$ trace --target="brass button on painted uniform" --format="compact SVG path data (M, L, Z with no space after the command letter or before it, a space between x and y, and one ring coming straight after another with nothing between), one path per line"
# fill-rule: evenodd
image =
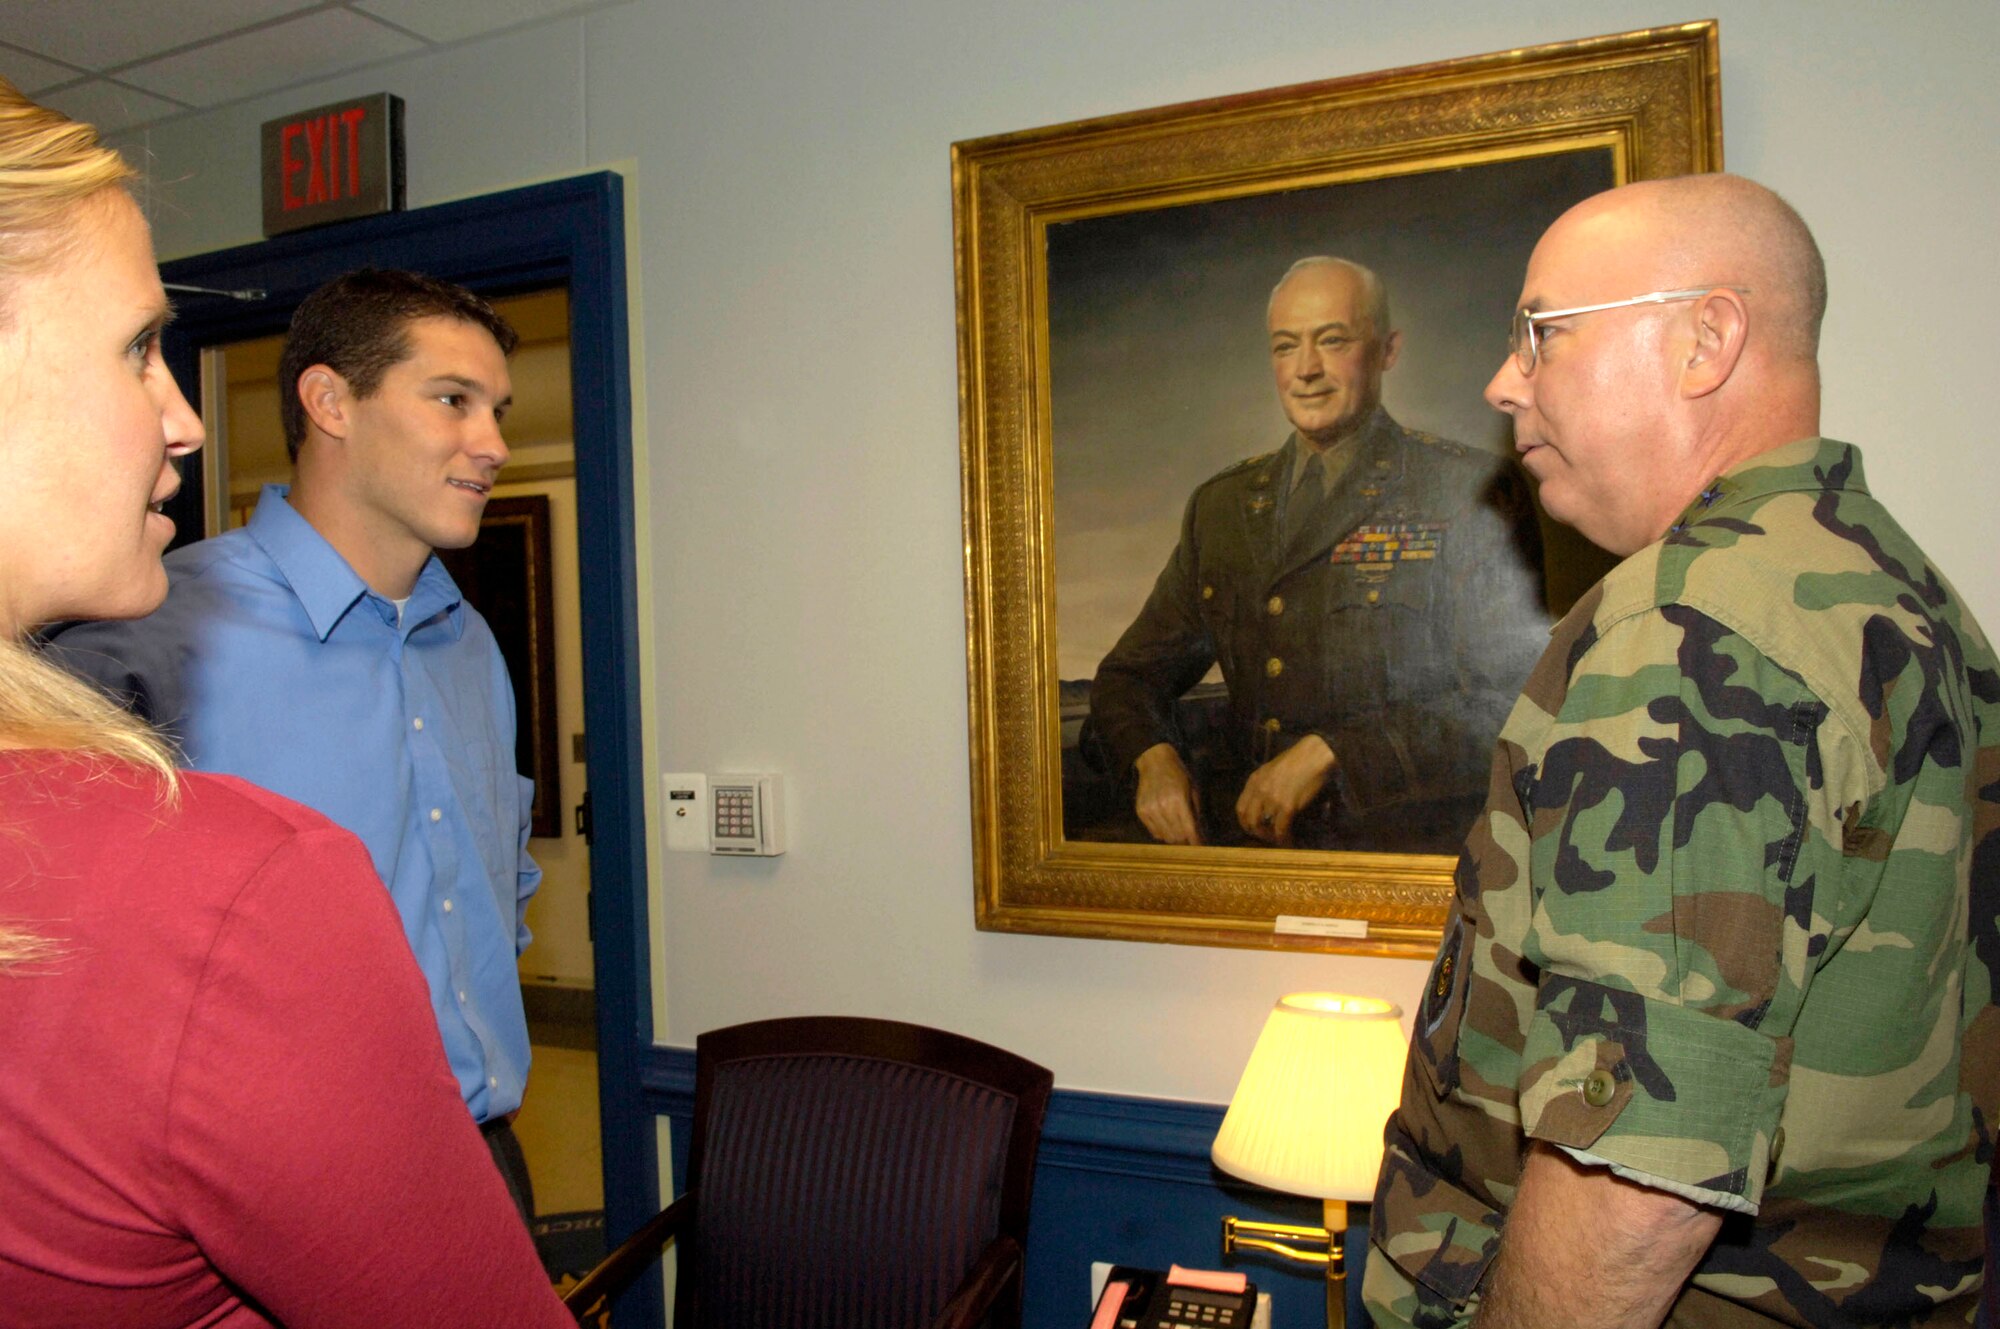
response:
M1281 596L1273 595L1267 600L1267 612L1272 616L1281 615L1284 609L1284 602Z
M1267 677L1276 678L1283 672L1283 661L1277 657L1272 657L1266 660L1265 671Z
M1365 600L1371 605L1380 603L1381 598L1381 591L1372 589L1366 592Z
M1615 1094L1616 1084L1615 1078L1609 1070L1599 1068L1591 1072L1584 1081L1582 1092L1585 1102L1594 1107L1602 1107L1609 1103Z
M1266 731L1274 734L1280 732L1282 725L1281 721L1275 717L1269 717L1263 723L1263 727Z
M1202 600L1209 600L1213 599L1215 593L1213 585L1204 585L1200 592Z

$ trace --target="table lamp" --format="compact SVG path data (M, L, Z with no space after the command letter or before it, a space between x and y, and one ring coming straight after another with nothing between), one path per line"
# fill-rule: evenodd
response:
M1322 1198L1324 1205L1324 1228L1223 1219L1223 1255L1240 1248L1270 1251L1291 1260L1325 1267L1328 1329L1342 1329L1346 1320L1344 1240L1348 1201L1371 1198L1383 1152L1383 1125L1397 1103L1407 1049L1398 1006L1386 1000L1326 993L1303 993L1284 996L1272 1011L1252 1051L1212 1148L1212 1161L1227 1173L1278 1191Z

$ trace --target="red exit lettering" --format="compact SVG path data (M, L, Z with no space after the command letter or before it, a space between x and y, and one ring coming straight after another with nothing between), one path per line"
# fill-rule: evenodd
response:
M280 132L281 207L286 211L361 195L360 131L366 116L366 107L357 107L284 125ZM299 186L299 176L305 176L302 190Z

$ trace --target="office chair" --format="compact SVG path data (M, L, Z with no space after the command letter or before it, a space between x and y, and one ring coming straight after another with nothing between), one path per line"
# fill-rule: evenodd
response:
M580 1322L650 1267L670 1239L678 1245L674 1325L679 1329L938 1329L980 1325L1018 1329L1027 1221L1036 1153L1052 1081L1051 1071L988 1044L924 1026L862 1018L808 1017L748 1023L703 1034L696 1042L696 1095L685 1193L626 1240L564 1297Z

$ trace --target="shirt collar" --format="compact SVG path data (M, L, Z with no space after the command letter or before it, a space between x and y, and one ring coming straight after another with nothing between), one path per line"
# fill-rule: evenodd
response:
M1378 404L1360 429L1345 439L1320 452L1325 466L1337 467L1343 457L1356 457L1381 451L1394 440L1394 424L1383 406ZM1288 437L1284 449L1288 475L1294 478L1306 458L1316 450L1294 429Z
M288 502L288 485L266 484L247 526L247 533L271 559L306 612L319 639L324 642L356 604L367 598L388 626L396 626L394 603L372 592L347 561ZM463 602L458 587L434 554L426 562L413 589L401 630L403 637L443 613L454 638L463 632Z
M1755 502L1779 493L1835 491L1868 493L1860 452L1854 445L1821 437L1796 440L1741 462L1705 487L1675 522L1671 531L1678 532L1687 526L1747 502Z

